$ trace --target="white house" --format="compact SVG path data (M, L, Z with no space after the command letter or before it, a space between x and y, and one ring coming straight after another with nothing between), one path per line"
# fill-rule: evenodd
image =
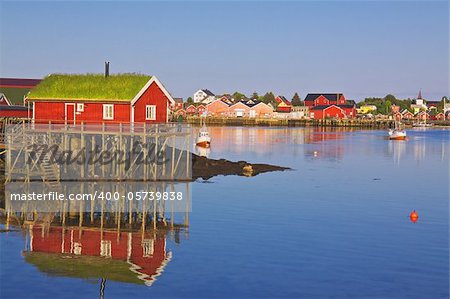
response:
M212 92L207 89L201 89L194 93L194 95L193 99L194 103L201 103L208 104L214 101L215 100L215 96Z

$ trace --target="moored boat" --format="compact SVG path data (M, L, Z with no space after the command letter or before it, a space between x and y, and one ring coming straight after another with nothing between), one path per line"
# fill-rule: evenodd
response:
M396 122L395 124L395 128L394 129L390 129L388 133L388 138L391 140L405 140L406 138L406 131L404 130L400 127L400 123Z
M211 138L205 125L204 123L202 127L199 131L196 141L196 145L200 147L208 148L210 147L211 139Z

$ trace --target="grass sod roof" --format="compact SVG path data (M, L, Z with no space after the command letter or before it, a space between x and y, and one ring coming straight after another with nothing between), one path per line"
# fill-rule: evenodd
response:
M25 88L5 87L0 87L0 93L6 94L5 95L11 103L13 105L23 105L24 103L24 97L30 90L30 88Z
M53 74L46 77L31 91L27 97L30 100L58 100L62 99L81 100L112 100L131 101L139 92L151 78L151 76L133 73L126 73L122 74L113 74L106 78L101 74Z
M61 276L77 278L90 279L104 278L120 282L140 284L144 284L144 282L138 278L136 273L134 273L129 269L130 265L125 261L89 256L67 256L59 254L55 254L35 252L29 252L25 254L25 260L29 263L34 265L41 271L53 276Z

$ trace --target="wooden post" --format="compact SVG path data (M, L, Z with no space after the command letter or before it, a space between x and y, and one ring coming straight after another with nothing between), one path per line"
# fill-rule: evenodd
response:
M145 122L143 125L143 134L142 138L144 139L143 144L144 146L142 150L143 151L144 159L143 176L143 180L146 181L148 177L147 174L147 168L148 170L147 161L148 154L147 150L148 148L147 143L146 124Z
M81 122L80 131L81 131L80 136L80 151L85 151L85 155L86 154L85 145L85 138L84 129L84 125L83 121ZM84 179L85 177L85 164L84 162L81 166L81 178Z
M185 220L185 226L188 227L189 225L189 183L186 183L186 203Z
M173 180L175 175L174 170L175 172L175 167L174 169L175 163L175 140L176 136L174 134L172 137L172 151L171 168L171 179Z
M105 149L105 124L106 123L102 122L102 147L101 151L103 152ZM102 164L101 169L102 167L102 179L105 179L105 173L106 173L105 169L105 165L104 161L100 160Z

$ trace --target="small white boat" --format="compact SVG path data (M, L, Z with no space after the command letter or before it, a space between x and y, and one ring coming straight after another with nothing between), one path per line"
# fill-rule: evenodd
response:
M211 138L205 125L204 123L198 134L196 141L196 145L200 147L208 148L210 147L211 139Z
M390 129L388 133L388 138L391 140L405 140L406 138L406 131L400 128L400 123L395 122L395 127L394 129Z

